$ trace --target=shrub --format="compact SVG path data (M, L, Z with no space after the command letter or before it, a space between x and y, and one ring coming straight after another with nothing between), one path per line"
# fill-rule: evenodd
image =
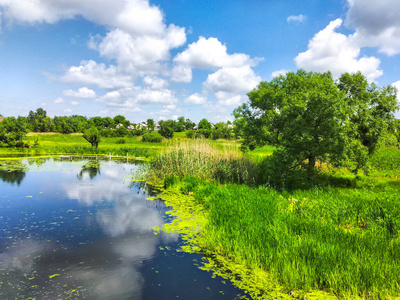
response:
M116 144L125 144L126 142L126 140L122 138L117 140L116 139Z
M159 133L155 132L148 132L143 135L142 140L143 142L147 142L160 143L163 139L163 138Z
M186 135L187 138L194 138L195 135L193 130L191 130L187 132Z

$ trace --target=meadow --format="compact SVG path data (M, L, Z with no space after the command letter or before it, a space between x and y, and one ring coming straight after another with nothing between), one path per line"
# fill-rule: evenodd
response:
M319 170L315 186L299 189L278 191L257 181L262 175L263 170L259 168L262 157L268 155L269 147L258 151L263 154L256 159L257 153L245 156L232 147L223 150L210 142L198 141L189 143L180 143L162 151L150 164L153 175L159 178L163 176L165 191L160 195L167 200L167 204L177 208L177 221L182 205L181 194L185 197L184 206L201 215L199 223L192 227L198 234L188 233L181 228L190 228L189 223L197 217L183 219L182 223L176 222L176 230L190 236L191 249L196 249L214 259L214 265L224 265L230 279L253 280L249 285L244 284L254 299L268 299L290 295L299 298L327 299L331 297L349 299L394 299L400 297L400 192L400 168L400 152L397 148L379 150L372 159L370 176L356 176L343 170L334 170L329 173ZM261 273L260 282L254 282L254 269ZM274 284L262 282L263 278L269 278ZM281 287L274 290L271 285Z

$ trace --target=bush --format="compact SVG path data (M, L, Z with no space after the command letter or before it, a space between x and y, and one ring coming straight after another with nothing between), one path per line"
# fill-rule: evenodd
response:
M142 140L143 142L147 142L160 143L163 139L163 138L159 133L155 132L148 132L143 135Z
M116 144L125 144L126 142L126 140L122 138L117 140L116 139Z
M191 130L186 133L186 137L191 139L194 138L195 135L193 130Z

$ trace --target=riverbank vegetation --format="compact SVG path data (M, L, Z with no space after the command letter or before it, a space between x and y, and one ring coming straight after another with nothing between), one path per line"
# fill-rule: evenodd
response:
M242 153L235 149L226 149L224 154L215 146L196 140L189 146L182 143L173 145L151 160L149 175L163 178L165 190L160 196L177 209L175 222L166 226L166 230L174 230L187 235L188 249L205 253L214 266L218 264L235 283L240 278L251 283L242 285L255 299L285 298L289 297L323 299L332 298L359 299L400 299L400 263L397 259L400 253L400 151L398 147L398 121L393 118L393 112L397 109L396 90L390 87L379 88L369 84L361 74L345 74L335 83L329 73L322 74L299 71L263 83L249 94L249 101L235 111L235 125L243 139ZM272 155L258 155L245 149L256 149L261 146L273 151ZM186 213L192 212L192 217L180 218L182 207L189 207ZM272 283L263 283L261 278L269 278ZM200 222L190 224L200 214ZM257 277L254 272L265 275Z

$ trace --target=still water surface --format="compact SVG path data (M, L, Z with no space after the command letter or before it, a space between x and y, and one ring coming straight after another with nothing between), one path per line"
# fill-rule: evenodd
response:
M22 161L30 167L26 172L0 172L0 299L179 299L234 299L243 293L221 278L211 278L211 274L200 270L195 266L201 263L201 255L176 252L182 242L177 234L154 234L151 228L169 221L165 213L169 208L160 200L145 200L152 195L146 186L133 183L128 175L138 166L134 164L103 161L99 170L86 171L82 167L85 162L76 163L38 159Z

